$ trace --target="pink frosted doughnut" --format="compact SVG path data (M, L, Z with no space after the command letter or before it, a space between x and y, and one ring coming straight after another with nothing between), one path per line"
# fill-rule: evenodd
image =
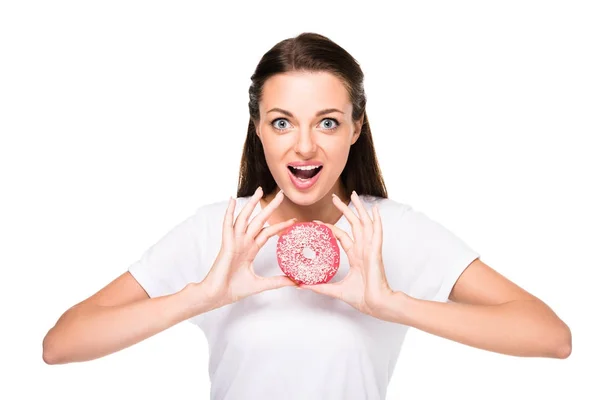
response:
M299 222L289 227L278 239L276 253L279 266L284 273L297 283L310 285L328 282L338 271L340 259L340 250L335 237L330 228L325 225L312 222Z

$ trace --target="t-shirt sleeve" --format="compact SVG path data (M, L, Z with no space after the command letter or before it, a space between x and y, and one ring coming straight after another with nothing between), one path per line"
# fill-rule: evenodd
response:
M401 219L403 225L404 241L403 245L406 263L405 267L409 270L405 275L411 278L408 287L408 294L415 298L442 302L446 302L457 280L471 262L480 257L480 255L455 234L445 227L422 212L414 209L410 205L403 215Z
M128 270L148 294L151 298L172 294L178 292L191 282L196 282L200 280L203 267L200 262L202 249L200 245L200 234L203 221L202 208L198 208L195 213L175 226L144 252L139 259L129 266Z

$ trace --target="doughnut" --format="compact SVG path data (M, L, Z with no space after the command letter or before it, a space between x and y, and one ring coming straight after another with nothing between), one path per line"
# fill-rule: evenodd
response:
M310 285L328 282L338 271L340 260L340 250L332 230L328 226L312 222L300 222L292 225L279 237L276 250L278 264L282 272L298 284L305 284Z

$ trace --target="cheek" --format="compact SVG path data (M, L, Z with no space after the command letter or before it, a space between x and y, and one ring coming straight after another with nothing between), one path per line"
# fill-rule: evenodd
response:
M326 144L328 145L323 148L327 155L327 158L332 162L344 162L347 158L349 153L350 147L350 142L346 140L337 140Z
M271 158L275 159L282 156L294 146L293 140L281 137L263 136L262 143L263 149L265 153L266 158Z
M338 152L333 160L334 165L338 172L341 172L344 168L346 164L348 156L348 154L345 150L344 152Z
M279 171L279 167L285 157L286 153L286 149L285 144L280 141L274 140L268 140L262 139L262 145L266 161L269 168L273 173L277 174Z

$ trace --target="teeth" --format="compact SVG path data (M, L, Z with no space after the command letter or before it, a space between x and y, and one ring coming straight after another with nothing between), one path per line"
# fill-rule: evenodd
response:
M312 170L317 168L320 166L314 165L310 166L290 166L295 169L306 170Z

